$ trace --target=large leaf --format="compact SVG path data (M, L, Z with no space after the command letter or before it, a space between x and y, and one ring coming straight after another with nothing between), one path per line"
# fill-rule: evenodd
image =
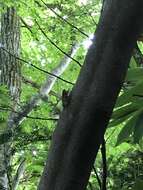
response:
M143 80L143 68L135 68L133 69L128 69L128 70L125 81L129 82L127 81L136 82L137 82L141 80L142 78Z
M137 99L137 95L142 96L143 94L143 82L138 83L135 87L133 87L130 89L126 91L121 95L119 97L117 100L116 105L116 107L122 106L131 102L135 101Z
M131 114L129 114L120 118L111 120L108 125L108 128L114 127L124 122L132 116L132 112Z
M134 131L134 127L135 127L138 117L141 111L140 109L139 111L135 111L137 112L127 121L125 125L120 132L117 138L117 141L116 146L117 146L122 143L126 141L130 136L133 132Z
M137 119L134 129L134 134L133 135L134 139L134 143L139 143L139 141L143 136L143 112L141 113L140 114Z
M111 120L108 126L109 127L113 127L120 124L124 122L131 117L134 113L140 109L142 109L143 105L143 100L141 99L137 99L139 100L136 100L133 102L117 109L115 109L112 115Z
M143 104L143 100L139 100L141 99L137 100L132 103L126 105L115 110L112 115L112 119L119 119L128 115L136 111L141 108L142 108Z

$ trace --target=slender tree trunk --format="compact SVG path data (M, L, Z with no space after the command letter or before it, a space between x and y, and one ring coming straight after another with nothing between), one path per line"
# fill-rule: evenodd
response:
M7 85L10 94L11 100L11 105L15 110L17 106L18 101L19 102L20 95L21 79L20 81L21 75L21 67L20 62L13 57L8 54L1 49L0 52L0 84L3 85ZM19 19L14 8L8 8L6 12L7 13L2 14L1 17L1 27L0 44L6 49L17 56L19 56L20 50L20 24ZM10 143L4 143L6 144L0 146L0 189L11 189L10 174L10 166L11 148ZM7 124L8 130L11 129L11 117L12 119L14 113L12 112L11 112L8 118Z
M85 63L81 70L80 74L71 94L68 98L68 103L61 114L59 122L53 136L52 143L45 168L39 185L39 190L85 190L87 185L91 170L101 143L102 143L104 134L110 118L119 92L122 86L128 66L137 38L140 34L143 17L143 1L141 0L136 1L126 0L106 0L104 6L101 18L93 42L93 44L90 48L85 59Z
M1 43L4 47L5 48L12 53L17 56L19 56L20 46L20 24L19 19L14 8L8 8L6 13L1 15L1 35L0 39ZM12 98L15 102L18 102L19 101L20 93L20 89L21 83L20 79L21 67L19 61L15 59L15 57L9 55L5 52L2 49L0 52L1 63L0 61L0 68L1 72L0 79L0 83L3 84L7 85L10 91L10 94Z

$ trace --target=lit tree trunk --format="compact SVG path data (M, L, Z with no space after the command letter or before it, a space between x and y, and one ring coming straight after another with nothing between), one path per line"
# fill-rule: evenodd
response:
M85 59L85 62L82 68L77 81L69 97L67 97L67 105L62 112L56 129L53 136L50 151L48 154L48 158L39 186L38 190L85 190L87 185L91 170L101 143L103 142L103 137L110 118L119 92L122 86L133 50L137 39L141 31L143 16L143 0L106 0L104 4L103 10L93 43L88 52Z
M17 60L12 56L5 52L1 49L0 52L0 83L1 85L5 85L8 87L11 99L11 105L14 110L16 110L17 104L19 102L20 94L21 81L20 80L21 70L21 66L19 61ZM2 47L3 47L13 54L17 56L19 56L20 52L20 23L15 8L8 8L6 12L1 15L1 26L0 43ZM10 162L11 152L10 143L4 143L6 144L0 146L0 189L11 189L10 170ZM7 129L13 130L11 128L11 119L13 116L14 112L11 112L8 118L7 125Z

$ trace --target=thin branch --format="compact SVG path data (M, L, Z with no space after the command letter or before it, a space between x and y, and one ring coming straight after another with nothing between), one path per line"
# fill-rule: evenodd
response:
M100 189L101 189L102 185L101 181L99 177L95 167L93 165L93 170L96 176Z
M105 0L102 0L102 5L101 12L102 14L105 4Z
M84 3L81 4L85 7L84 8L90 17L94 25L95 24L97 28L98 25L95 20L93 16L92 16L90 12L89 14L89 11L85 5L84 4Z
M15 176L14 176L12 188L14 190L16 190L18 186L20 179L24 172L25 168L25 163L26 159L25 158L23 159L22 157L22 160L18 168Z
M51 40L40 26L38 22L35 20L36 23L39 29L46 38L47 40L48 38L48 41L58 49L58 50L71 59L75 62L81 67L82 65L75 59L70 56L68 55L70 54L68 54L60 48L58 47L60 46L58 46Z
M9 189L12 190L12 186L11 175L10 169L11 169L9 165L9 161L8 157L9 159L8 154L7 147L5 143L4 143L3 147L4 145L4 156L5 160L4 158L4 163L6 171L8 182Z
M117 129L116 127L109 135L106 139L105 142L106 144L107 142L112 136Z
M29 136L25 136L21 138L20 144L20 148L22 146L26 146L35 142L39 142L42 141L40 142L47 141L45 142L50 141L51 141L52 137L53 136L38 136L40 135L32 137L34 136L32 135L33 136L29 135ZM16 150L14 151L18 152L16 151L18 148L17 147L19 147L19 143L16 143L16 144L15 148L16 146Z
M26 116L28 119L40 120L51 121L58 121L58 118L52 118L38 117Z
M43 0L40 1L50 10L58 17L62 20L73 28L80 32L82 34L87 37L89 37L86 33L82 31L74 25L65 19L61 16L55 11L53 10L55 9L53 9L46 4Z
M107 174L107 167L106 152L106 147L105 140L104 138L101 148L102 160L103 164L103 168L102 181L102 186L101 190L107 190L106 186Z
M56 80L56 78L52 76L51 76L47 77L47 78L45 82L42 86L40 90L41 95L45 96L45 94L49 94L49 93L51 90ZM51 72L55 75L56 74L57 76L61 75L71 62L71 61L70 57L66 56L66 54L63 59L61 61L57 68L56 68ZM71 49L68 53L70 56L71 54L71 57L74 57L75 54L79 48L79 46L77 45L73 45L73 47Z
M52 75L48 75L47 78L41 87L40 92L32 96L27 103L23 106L21 108L18 113L15 114L12 119L12 125L18 126L26 117L33 109L36 106L42 102L41 100L46 96L46 98L49 94L52 88L56 81L57 77L55 75L59 76L64 72L71 62L71 59L67 56L65 55L63 59L61 61L59 65L52 71ZM72 47L69 52L70 56L73 57L77 51L79 47L80 46L76 45Z
M30 27L24 20L21 16L20 19L22 23L23 23L25 27L29 30L32 35L33 35L33 32ZM38 39L37 38L37 40L38 40Z
M31 84L29 85L33 87L33 88L40 89L40 85L34 81L32 81L32 80L27 78L24 76L21 77L23 83L27 84Z
M58 118L53 118L39 117L34 117L26 115L25 117L29 119L39 120L52 121L58 121ZM3 111L10 111L14 113L18 114L20 113L16 111L11 108L7 107L8 108L2 107L0 105L0 110Z
M62 81L72 85L73 85L75 84L71 82L64 79L60 77L55 75L55 74L52 73L47 71L40 68L25 60L13 54L3 47L1 46L0 48L6 52L10 55L14 57L18 60L23 62L27 64L40 71L42 71L42 72L55 77L58 79L62 80Z
M64 51L51 40L40 26L36 20L35 21L39 29L43 34L46 38L46 40L47 38L49 42L53 45L61 52L65 55L69 57L70 58L75 62L81 67L83 65L79 64L81 63L79 62ZM25 26L30 32L33 36L34 37L35 37L32 30L31 29L23 19L21 17L21 21L25 24ZM36 37L35 39L38 41L40 40Z
M90 182L88 182L90 190L93 190L92 183Z
M35 88L39 90L41 87L41 85L37 83L36 82L31 80L32 79L29 79L24 76L20 77L22 78L22 81L23 83L31 85L31 87ZM60 100L61 100L61 95L51 90L49 93L49 95L50 95L54 96Z
M46 40L47 38L49 42L53 45L61 52L65 55L72 59L74 61L81 67L82 66L77 60L73 58L64 51L58 46L48 37L44 31L40 26L36 20L35 21L38 27L43 34L46 38ZM37 40L35 41L39 41L39 39L37 37L35 38L35 35L34 35L32 30L31 29L23 19L21 18L22 23L25 25L25 26L30 32L35 39Z
M53 45L61 52L65 55L69 57L70 58L75 62L81 67L83 65L79 64L81 63L79 62L64 51L60 48L51 40L40 26L38 22L35 20L36 23L38 27L43 34L48 40L52 45ZM26 28L30 31L31 34L35 37L32 30L31 29L25 21L21 18L22 23L24 24ZM38 41L40 40L36 37L35 39Z

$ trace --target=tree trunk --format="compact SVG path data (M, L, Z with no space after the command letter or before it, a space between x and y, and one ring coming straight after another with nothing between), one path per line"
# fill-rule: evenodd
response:
M85 190L87 185L91 170L101 143L102 143L104 134L110 118L118 95L123 83L128 66L137 38L141 31L141 26L143 18L143 1L141 0L136 1L126 0L106 0L104 6L103 10L95 36L93 43L88 52L85 59L85 62L82 68L75 86L74 87L71 94L68 98L68 104L61 114L59 122L52 139L52 143L45 168L39 185L39 190Z
M12 103L11 104L12 108L16 110L17 104L19 101L20 95L21 79L20 81L21 75L21 67L20 62L13 57L8 54L1 49L0 52L0 85L5 85L8 87ZM8 8L6 12L7 13L2 14L1 17L1 29L0 42L1 46L2 46L14 55L19 56L20 52L20 24L19 19L14 8ZM11 189L10 174L10 163L11 151L10 144L8 143L4 143L6 144L0 146L0 189ZM8 118L7 124L8 128L8 131L11 127L11 117L12 119L14 113L12 112L11 112Z

